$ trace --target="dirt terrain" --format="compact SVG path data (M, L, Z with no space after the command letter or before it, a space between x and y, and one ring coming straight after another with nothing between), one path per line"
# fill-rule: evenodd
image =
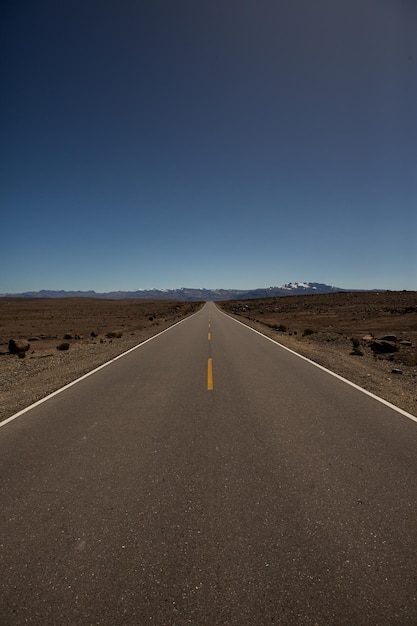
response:
M108 332L124 335L158 325L168 320L178 319L192 312L201 306L201 303L137 300L110 300L90 298L50 298L44 299L0 298L0 351L7 352L10 338L25 338L31 343L30 353L38 357L40 351L56 347L64 339L72 345L76 343L87 343L109 339ZM67 339L65 335L72 335Z
M220 306L227 312L286 346L315 361L368 390L417 416L417 292L341 292L337 293L223 302Z
M220 307L234 316L278 341L411 413L417 416L417 292L352 292L223 302ZM203 303L131 300L108 300L84 298L46 299L0 298L0 419L4 419L34 402L197 310ZM27 340L30 348L17 354L9 354L9 340Z
M164 329L200 308L203 303L185 302L130 300L106 300L90 298L36 299L11 298L0 298L0 420L6 418L48 394ZM23 340L29 344L29 348L16 354L9 354L9 341L13 338L18 343Z

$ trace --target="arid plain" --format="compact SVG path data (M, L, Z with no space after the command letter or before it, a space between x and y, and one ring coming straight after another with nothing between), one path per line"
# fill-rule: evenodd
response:
M417 292L351 292L223 302L217 304L226 312L284 345L313 360L412 414L417 416ZM108 300L88 298L42 299L0 298L0 419L4 419L48 394L196 311L202 306L202 302L185 302L130 300ZM19 355L9 353L9 340L26 340L30 347Z

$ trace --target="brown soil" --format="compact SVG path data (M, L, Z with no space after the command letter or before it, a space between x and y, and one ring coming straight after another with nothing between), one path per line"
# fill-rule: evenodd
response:
M64 340L66 334L72 334L70 344L92 342L91 332L95 332L98 336L95 340L106 339L107 333L113 332L125 334L158 325L162 322L181 318L200 307L201 303L137 300L110 300L87 298L36 299L10 298L0 298L0 351L8 352L8 342L10 338L26 338L31 344L31 352L37 354L44 349L56 348L57 343ZM77 334L82 339L74 339Z
M201 307L203 303L137 300L108 300L84 298L42 299L0 298L0 420L4 419L137 344L158 333ZM9 354L8 345L11 338L29 340L30 347L22 359L14 354ZM69 344L69 350L58 350L57 346L64 343Z
M221 307L242 321L286 346L313 360L414 415L417 415L417 292L351 292L223 302ZM390 342L393 352L382 354L375 352L374 341L388 336L397 338Z

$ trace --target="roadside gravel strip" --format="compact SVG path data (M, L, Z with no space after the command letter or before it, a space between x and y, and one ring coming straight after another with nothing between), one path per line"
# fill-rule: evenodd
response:
M40 402L58 390L72 384L82 377L88 375L119 358L129 351L135 349L163 332L184 321L187 317L176 322L168 321L156 327L145 329L106 343L82 344L73 345L69 351L62 352L55 350L39 356L20 359L14 355L0 358L0 427L6 423L26 409L31 408L33 404Z

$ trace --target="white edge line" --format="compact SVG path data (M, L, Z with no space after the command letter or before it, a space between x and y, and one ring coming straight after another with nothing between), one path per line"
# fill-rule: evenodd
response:
M190 316L186 317L153 336L134 346L126 351L97 367L71 382L44 397L27 407L19 411L13 415L0 422L0 428L36 407L81 381L118 360L126 355L170 330L177 325L185 321L200 311L201 309Z
M316 367L356 389L376 400L411 420L417 423L417 417L398 407L382 398L363 388L334 372L306 357L287 347L257 330L226 313L216 306L219 311L235 322L250 330L294 355L310 363Z

